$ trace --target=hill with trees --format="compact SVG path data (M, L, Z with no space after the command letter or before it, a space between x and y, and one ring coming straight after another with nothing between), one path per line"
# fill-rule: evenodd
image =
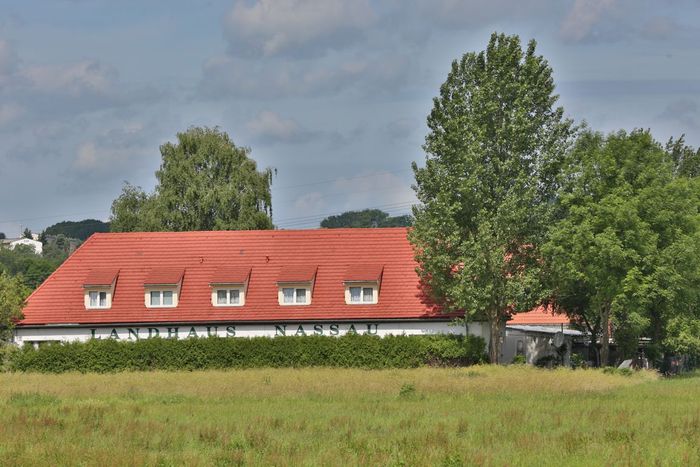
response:
M43 232L44 235L49 236L55 236L62 235L68 238L77 239L81 241L85 240L94 233L99 232L109 232L110 228L110 223L94 219L86 219L79 221L65 221L54 224L46 228Z

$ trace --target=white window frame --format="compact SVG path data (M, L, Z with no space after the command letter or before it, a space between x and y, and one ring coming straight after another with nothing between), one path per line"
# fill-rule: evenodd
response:
M312 300L312 284L308 283L278 283L278 301L281 306L307 306L311 304ZM284 289L293 289L292 300L293 301L288 303L284 301ZM304 290L305 302L297 302L300 290Z
M245 304L245 285L213 285L212 288L211 301L212 299L212 305L216 307L239 307ZM238 291L239 303L231 303L231 291ZM218 295L220 291L226 292L226 303L218 303Z
M112 287L90 287L85 289L84 298L84 304L86 309L110 309L112 305ZM91 294L97 293L97 304L92 306L91 302ZM105 294L105 305L100 305L100 294Z
M378 303L379 293L379 284L376 282L345 282L345 303L349 305L372 305ZM360 301L352 301L351 290L353 288L360 288ZM372 289L372 300L365 300L365 289Z
M145 306L148 308L173 308L177 307L179 299L179 287L173 286L147 286L145 292ZM163 298L164 292L172 292L172 304L166 305L163 304ZM151 293L159 293L159 305L151 305Z

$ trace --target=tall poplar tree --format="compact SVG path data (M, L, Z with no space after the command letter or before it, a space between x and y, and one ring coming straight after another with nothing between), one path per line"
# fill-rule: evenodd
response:
M414 163L416 195L422 204L414 209L415 227L410 234L420 266L419 273L433 299L446 311L463 310L467 319L488 321L490 328L490 362L498 363L502 331L511 314L532 309L543 295L540 278L539 248L545 232L562 158L574 131L572 122L564 117L563 109L555 106L557 99L551 68L546 60L535 52L536 42L531 40L524 52L519 37L493 33L485 51L467 54L454 62L427 121L429 129L424 148L427 154L425 168L420 168Z
M162 164L156 175L158 182L154 194L148 195L138 187L127 184L122 193L112 204L111 231L163 231L272 229L271 187L272 169L258 170L248 148L236 146L226 133L214 128L193 127L177 135L177 143L167 143L161 146Z

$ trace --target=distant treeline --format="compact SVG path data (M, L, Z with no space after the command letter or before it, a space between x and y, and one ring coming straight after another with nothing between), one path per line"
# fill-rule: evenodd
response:
M387 213L378 209L365 209L360 211L348 211L341 214L327 217L319 224L323 228L361 228L384 227L407 227L412 225L413 219L411 215L391 216Z

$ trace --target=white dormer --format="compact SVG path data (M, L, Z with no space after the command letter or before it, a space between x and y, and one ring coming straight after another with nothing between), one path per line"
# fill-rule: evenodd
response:
M179 301L182 281L184 274L184 269L153 269L148 274L144 282L144 299L146 308L173 308L177 307Z
M347 268L344 276L345 298L345 303L349 305L370 305L377 304L379 300L379 294L381 281L383 273L383 266L379 265L352 265Z
M315 266L292 266L283 268L278 276L277 285L278 283L278 303L283 306L303 306L311 304L313 290L317 267Z
M239 267L231 266L229 267L222 267L214 271L210 279L211 295L212 305L216 307L229 307L244 306L248 283L251 271L251 267Z
M90 271L83 282L84 296L84 304L86 309L107 309L111 308L117 279L119 271L118 269L96 269Z

